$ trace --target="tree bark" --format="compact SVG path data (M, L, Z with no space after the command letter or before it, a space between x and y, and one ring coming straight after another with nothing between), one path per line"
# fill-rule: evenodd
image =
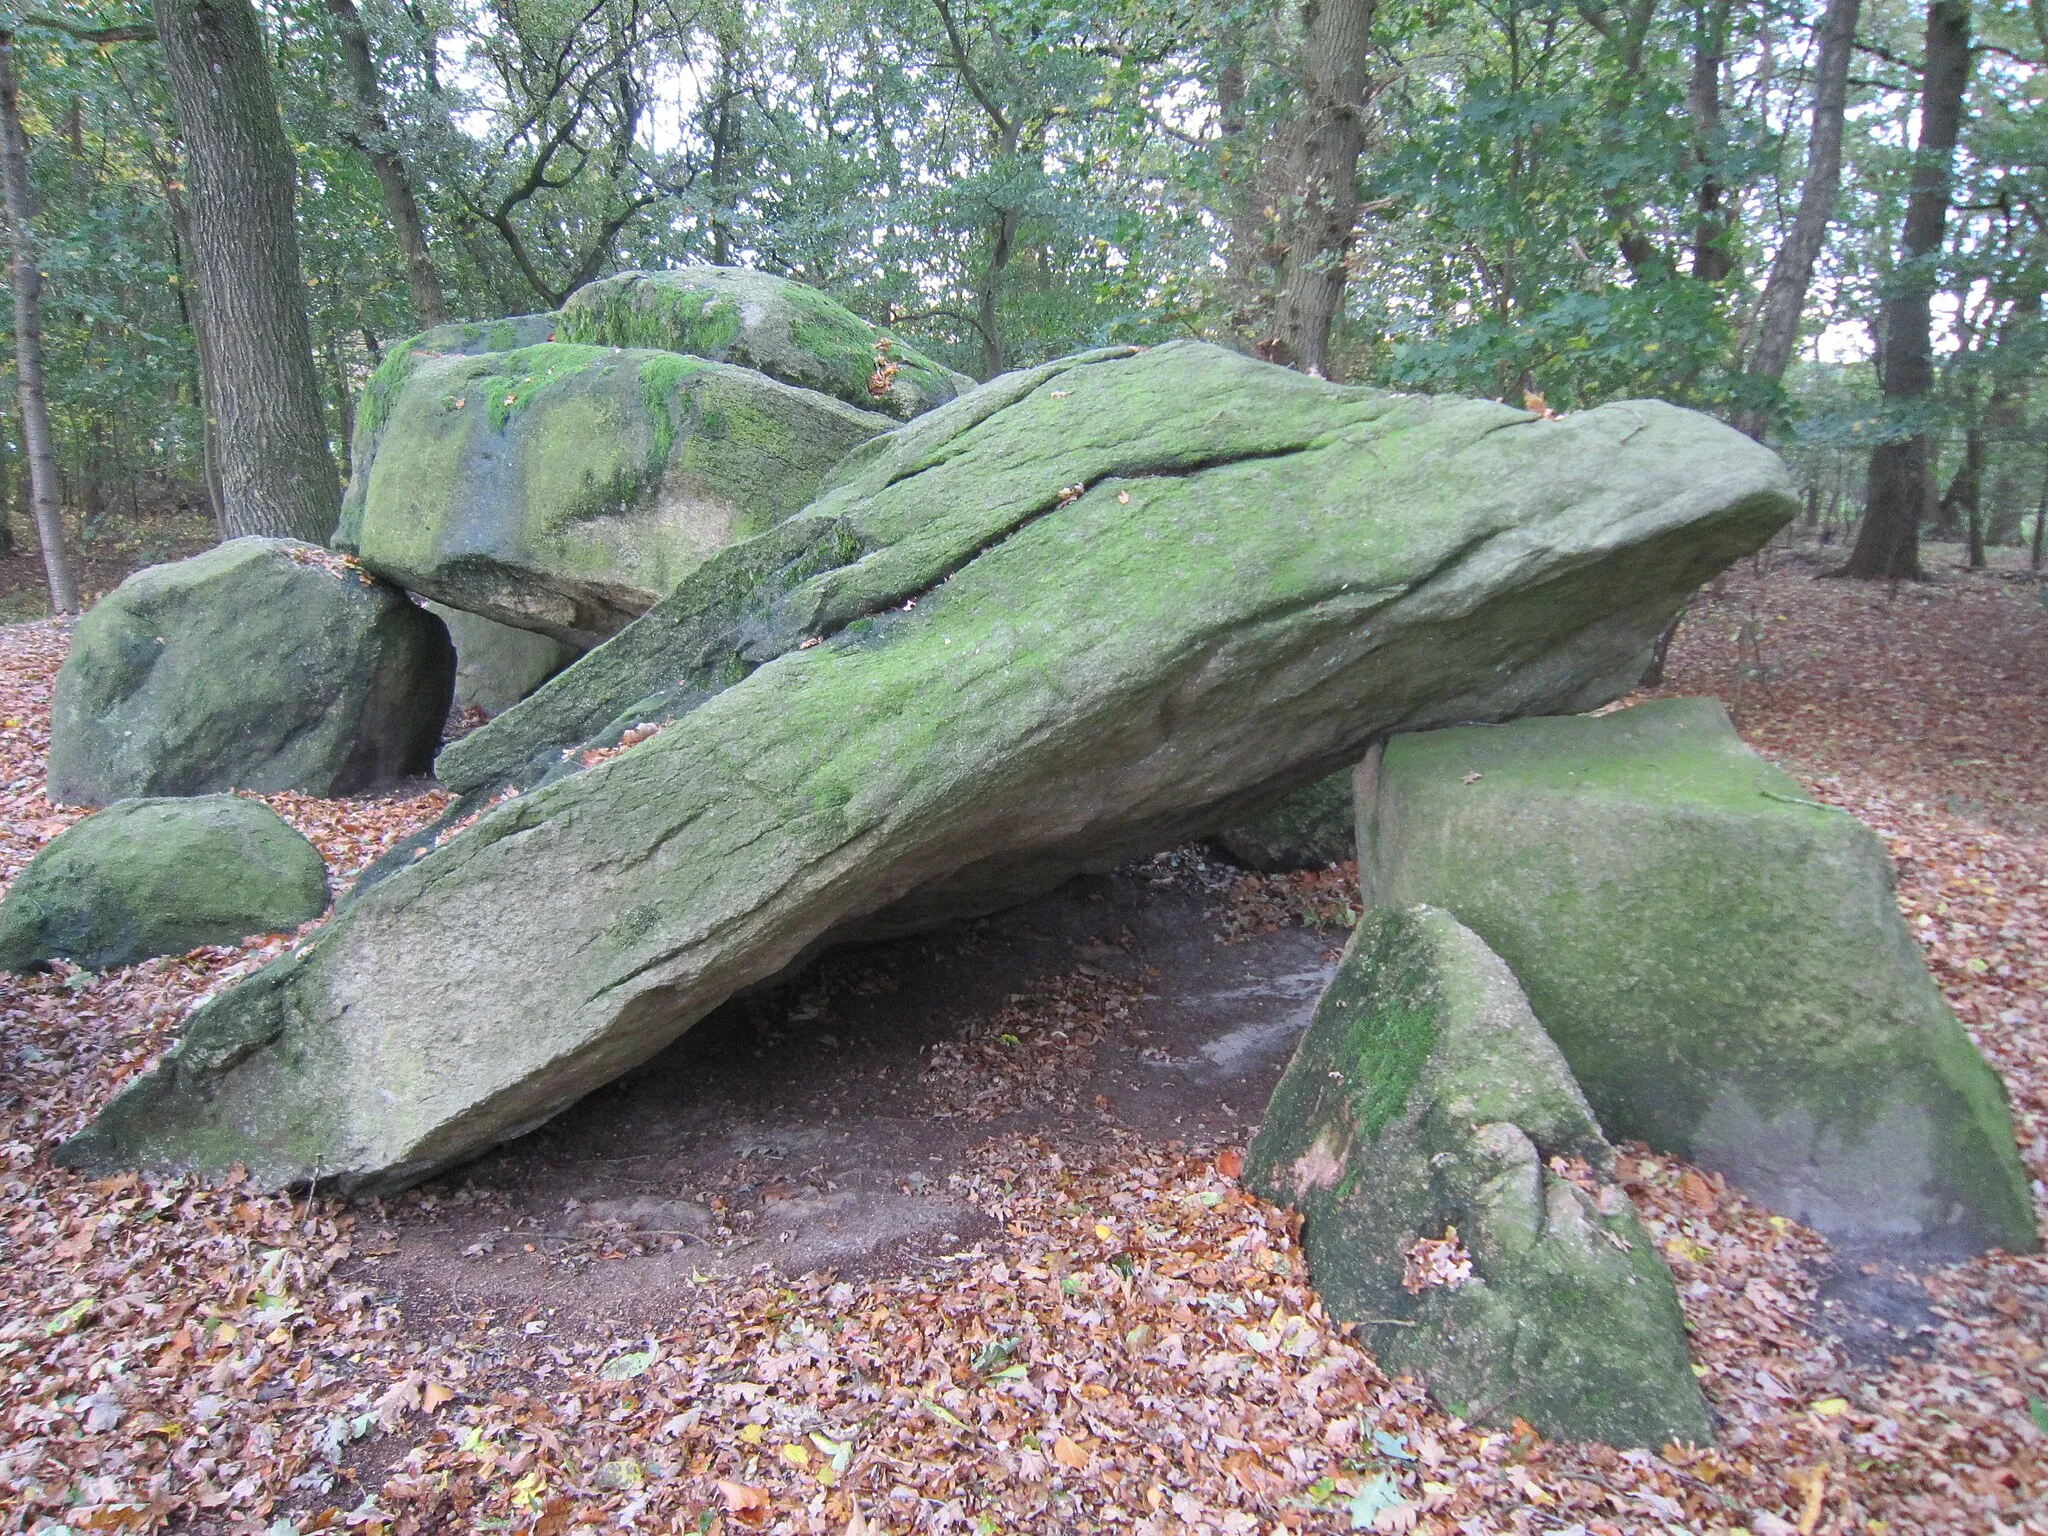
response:
M1913 420L1931 391L1934 378L1930 304L1937 280L1935 265L1944 240L1953 164L1971 63L1969 0L1932 0L1928 12L1919 136L1896 269L1883 305L1882 391L1887 405L1910 428L1905 435L1879 445L1871 454L1864 520L1843 575L1865 579L1919 578L1918 527L1928 503L1927 432Z
M2044 561L2044 528L2048 528L2048 462L2044 462L2044 483L2032 532L2030 556L2030 570L2037 573L2042 570Z
M1695 195L1695 223L1691 268L1693 277L1705 282L1720 282L1734 270L1730 241L1730 218L1724 203L1726 191L1720 166L1723 155L1720 79L1726 60L1731 0L1713 0L1697 12L1693 65L1686 98L1698 183Z
M1965 428L1963 457L1941 498L1937 511L1937 526L1946 538L1962 532L1970 544L1969 565L1971 569L1982 569L1984 564L1981 525L1982 478L1986 454L1986 434L1981 420L1973 419ZM1994 394L1994 408L1999 402Z
M341 470L345 481L352 473L352 445L355 421L353 393L338 338L330 329L326 336L325 353L334 391Z
M294 216L295 166L270 81L262 36L250 0L156 0L154 15L188 152L194 244L212 368L224 536L262 534L325 542L339 518L339 489L323 419L321 391L310 342Z
M1766 284L1747 372L1750 378L1775 384L1781 381L1796 345L1814 267L1824 244L1839 196L1847 83L1862 0L1830 0L1821 23L1805 178L1792 229L1776 254ZM1770 411L1754 406L1740 415L1736 424L1749 435L1761 441L1770 419Z
M202 470L209 506L217 524L224 518L225 499L219 475L219 419L212 389L216 371L210 344L203 287L195 256L196 246L189 206L169 178L163 182L167 203L171 211L175 253L178 261L180 306L192 334L198 367L198 396L201 415Z
M989 250L985 270L977 294L976 326L983 340L984 352L984 378L992 378L1006 370L1007 357L1001 334L997 305L1001 279L1014 253L1016 237L1021 221L1021 211L1012 204L998 208L989 232ZM1018 125L1013 117L1000 126L996 153L1003 158L1015 157L1018 147Z
M0 426L0 557L11 555L14 547L14 536L12 524L11 469L11 456L6 445L4 426Z
M1376 0L1306 0L1303 105L1290 199L1289 231L1271 340L1260 350L1271 358L1321 377L1331 377L1329 337L1343 300L1358 211L1357 166L1364 147L1371 39Z
M383 101L383 93L369 39L355 0L326 0L327 8L337 23L341 52L357 107L358 131L356 146L368 157L381 188L389 219L406 265L408 283L418 324L424 329L447 323L450 317L441 280L430 251L419 206L405 163L395 146Z
M722 31L718 37L717 95L709 113L711 146L710 179L712 263L721 267L732 264L731 226L726 214L730 206L735 127L734 104L737 93L736 41Z
M0 31L0 173L4 173L4 200L11 237L17 380L34 523L41 548L52 609L59 614L78 612L79 601L74 571L62 521L57 458L47 407L41 317L41 281L28 176L27 147L20 116L11 32Z

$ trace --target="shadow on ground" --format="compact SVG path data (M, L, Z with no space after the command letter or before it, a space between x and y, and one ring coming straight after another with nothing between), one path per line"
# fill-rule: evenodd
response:
M656 1320L681 1289L767 1267L780 1274L901 1272L971 1247L990 1233L987 1219L951 1182L994 1137L1037 1132L1065 1157L1099 1153L1119 1130L1200 1146L1241 1142L1255 1124L1334 965L1342 932L1288 926L1230 941L1226 892L1235 875L1183 850L1074 883L1002 915L899 941L837 950L795 979L724 1006L659 1056L533 1133L387 1206L382 1248L363 1259L363 1278L420 1302L625 1323Z

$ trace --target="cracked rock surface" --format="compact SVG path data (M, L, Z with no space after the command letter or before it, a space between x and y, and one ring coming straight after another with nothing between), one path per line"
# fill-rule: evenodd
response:
M439 771L466 799L449 821L384 865L307 944L193 1015L181 1045L67 1147L80 1165L247 1166L265 1182L400 1186L534 1126L667 1044L721 1001L829 941L899 932L1000 907L1130 856L1213 832L1352 761L1385 732L1592 707L1633 683L1642 652L1687 592L1765 540L1797 510L1776 457L1707 417L1646 401L1549 422L1493 403L1338 387L1200 343L1089 354L997 380L855 451L805 512L716 554L643 618L443 756Z

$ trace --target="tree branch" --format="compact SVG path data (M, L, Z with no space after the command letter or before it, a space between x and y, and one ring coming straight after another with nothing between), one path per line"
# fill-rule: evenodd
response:
M956 69L972 95L987 113L1000 135L1006 136L1012 131L1009 119L985 88L969 61L967 51L947 0L933 0L947 34Z
M125 42L154 42L158 38L155 25L147 23L133 23L94 28L77 25L58 17L40 13L21 16L18 25L37 27L57 31L78 40L104 46Z

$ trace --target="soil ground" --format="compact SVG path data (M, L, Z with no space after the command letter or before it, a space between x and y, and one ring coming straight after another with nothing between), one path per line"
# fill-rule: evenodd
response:
M142 566L199 554L219 539L213 519L180 503L166 503L135 516L110 516L94 529L92 538L80 539L74 531L75 574L81 598L88 605ZM45 571L38 546L16 525L12 549L0 557L0 623L33 619L50 613Z
M47 1150L161 1047L192 1000L281 950L286 935L112 972L0 981L0 1264L8 1303L0 1333L0 1529L731 1531L1406 1531L2048 1531L2048 1262L1999 1256L1936 1269L1844 1256L1700 1172L1636 1146L1622 1168L1677 1277L1719 1444L1616 1453L1448 1420L1412 1380L1386 1380L1314 1303L1287 1217L1243 1195L1230 1173L1345 935L1350 871L1259 878L1182 848L961 928L830 954L805 974L727 1005L656 1059L525 1138L396 1200L359 1206L191 1180L81 1180L51 1167ZM1824 580L1816 551L1776 551L1719 581L1681 626L1665 691L1718 694L1754 744L1885 834L1900 864L1900 899L1952 1004L2006 1078L2032 1172L2048 1176L2048 784L2048 614L2023 571L1962 574L1937 547L1935 583L1892 590ZM0 633L0 879L76 816L39 795L47 691L65 636L49 623ZM348 873L444 802L429 790L358 802L268 797Z

